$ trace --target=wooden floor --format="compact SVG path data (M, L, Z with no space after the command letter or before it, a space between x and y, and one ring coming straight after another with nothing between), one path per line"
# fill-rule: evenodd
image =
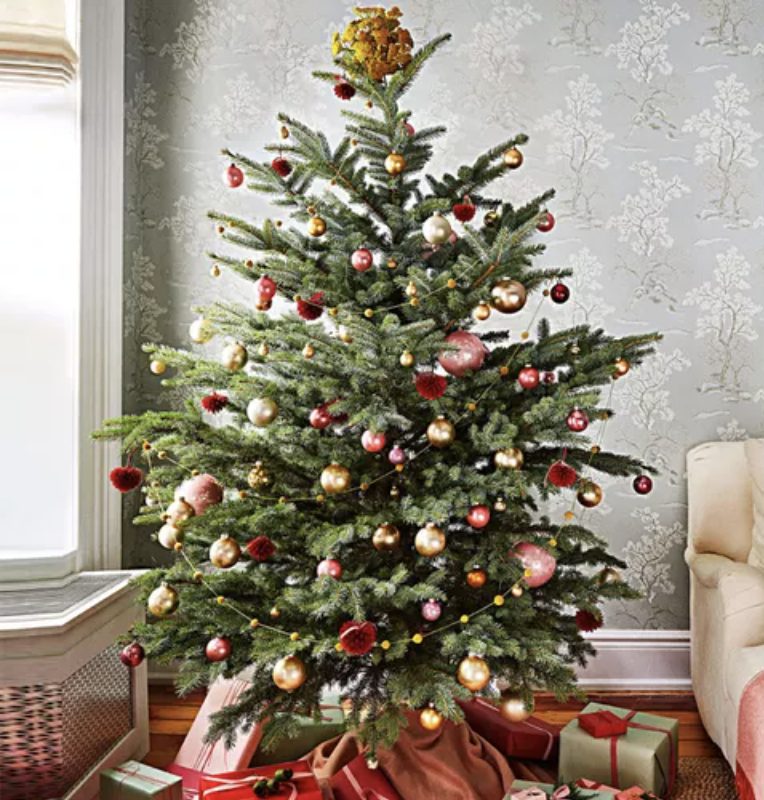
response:
M590 700L656 713L678 719L680 723L680 756L709 757L721 757L719 750L708 738L700 720L692 693L680 692L650 693L631 692L605 694L595 693L590 694ZM172 761L199 708L204 696L203 692L196 692L182 699L176 697L172 687L163 685L150 686L150 719L151 749L145 762L158 767L164 767ZM576 715L584 705L580 703L559 704L552 696L541 694L537 696L537 715L551 723L563 725Z

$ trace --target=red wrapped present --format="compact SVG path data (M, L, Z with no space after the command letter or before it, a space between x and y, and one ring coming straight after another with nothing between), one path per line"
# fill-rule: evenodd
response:
M480 698L460 703L466 719L472 729L502 752L507 757L547 760L556 757L559 742L559 728L534 717L522 722L512 722L504 719L496 706Z
M280 782L279 789L276 793L269 793L268 797L278 800L321 800L322 794L317 780L307 761L296 761L215 775L202 775L199 785L199 800L253 800L256 796L255 787L260 781L272 779L279 770L292 769L291 778Z
M623 735L628 731L628 723L626 719L620 717L608 710L601 710L590 713L584 713L579 715L578 719L580 727L592 736L596 738L604 738Z
M373 770L369 768L363 755L359 755L333 776L330 781L330 786L335 800L402 800L399 794L391 785L381 769Z

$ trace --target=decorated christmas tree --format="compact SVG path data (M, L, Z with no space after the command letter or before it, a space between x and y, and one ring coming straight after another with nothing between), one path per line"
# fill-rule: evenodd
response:
M349 702L348 726L358 730L371 749L393 742L412 708L425 728L463 719L458 701L478 695L496 699L505 717L519 720L531 713L535 689L566 696L575 688L574 668L594 652L582 633L602 624L601 602L631 596L604 541L584 526L582 515L603 500L598 475L618 476L642 495L652 488L646 464L601 447L615 383L650 352L655 334L615 338L586 325L555 331L547 317L569 298L565 268L536 264L555 225L550 191L519 207L486 193L491 182L522 166L525 135L517 134L438 178L425 171L441 127L414 128L402 99L429 58L450 39L442 35L416 51L397 9L365 8L333 40L334 69L314 73L342 103L347 133L333 148L324 135L287 114L279 115L280 136L263 162L225 150L227 185L268 195L277 211L273 219L247 220L211 212L221 245L211 256L213 276L230 269L242 279L241 301L203 307L189 332L204 354L148 344L151 370L187 399L181 408L109 420L98 436L123 440L127 465L114 468L110 479L121 492L141 487L145 499L138 518L176 558L172 567L148 571L139 581L149 614L122 655L132 665L145 656L180 663L178 690L185 691L251 668L251 688L214 718L211 736L231 735L238 724L268 720L266 740L296 733L299 715L317 714L323 690L333 684ZM543 515L551 495L563 496L568 511ZM487 334L478 324L496 313L509 323ZM527 326L512 328L513 315L524 310ZM270 311L278 296L285 313Z

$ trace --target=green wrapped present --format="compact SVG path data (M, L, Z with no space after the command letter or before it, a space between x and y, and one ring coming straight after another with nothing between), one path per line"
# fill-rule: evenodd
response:
M623 789L637 785L647 792L653 792L661 797L669 796L673 787L677 769L679 723L674 719L591 702L579 716L601 712L611 712L627 722L627 730L625 734L597 738L583 729L576 718L561 731L560 748L559 777L561 781L570 782L582 777Z
M300 717L300 731L296 737L279 741L275 748L266 752L260 749L254 755L251 766L259 766L299 760L320 744L345 732L345 717L338 694L326 693L322 699L321 704L321 720L317 721L311 717Z
M182 778L135 761L129 761L112 769L103 770L100 775L100 789L99 796L100 800L125 800L129 798L154 798L158 800L182 800Z
M537 800L548 799L555 800L563 798L567 800L613 800L613 794L609 792L585 789L564 784L556 789L554 785L520 780L515 780L512 785L510 794L506 796L503 800Z

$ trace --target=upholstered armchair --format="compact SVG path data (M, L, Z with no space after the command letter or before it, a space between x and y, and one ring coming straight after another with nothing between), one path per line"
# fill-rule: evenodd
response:
M691 575L691 657L693 686L702 720L710 737L718 744L730 764L735 766L738 709L743 691L749 680L764 669L764 538L764 439L745 442L711 442L695 447L687 455L689 520L686 559Z

